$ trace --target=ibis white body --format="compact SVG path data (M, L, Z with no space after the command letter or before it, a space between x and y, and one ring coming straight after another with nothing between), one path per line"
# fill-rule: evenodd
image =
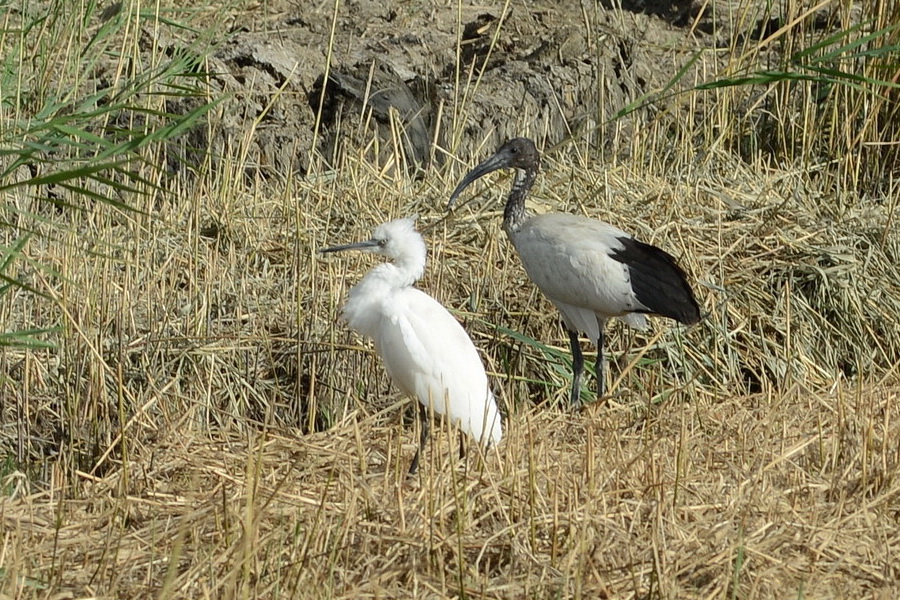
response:
M628 266L613 258L610 252L625 250L621 238L631 238L625 232L609 224L579 216L561 213L550 213L526 218L517 230L508 234L529 277L559 310L568 329L583 332L592 340L598 340L606 321L612 317L620 317L630 325L641 329L646 328L646 318L638 311L649 312L649 308L639 301L634 291Z

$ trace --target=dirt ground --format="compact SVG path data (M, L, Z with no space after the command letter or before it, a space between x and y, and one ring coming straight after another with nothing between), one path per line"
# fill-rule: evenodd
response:
M255 130L247 152L264 176L306 173L314 135L325 156L336 157L341 146L355 142L342 122L359 123L361 111L372 117L384 140L392 139L392 127L401 124L409 167L447 160L443 155L431 156L431 139L463 160L512 136L529 134L542 145L557 143L576 130L596 132L597 143L612 151L626 153L627 129L634 125L630 119L619 120L613 128L602 124L630 102L649 91L660 90L691 51L723 45L733 33L711 15L680 1L623 3L627 11L614 11L573 1L513 3L507 14L497 7L448 4L439 8L403 2L395 6L373 0L354 0L343 4L331 40L332 4L319 2L309 10L298 11L294 2L268 2L265 9L236 15L227 24L232 32L209 65L215 86L234 95L217 135L223 148L244 138L251 126ZM163 50L177 45L175 40L159 41ZM463 42L457 49L457 31L463 29ZM322 89L327 64L330 83ZM321 103L321 124L315 127Z

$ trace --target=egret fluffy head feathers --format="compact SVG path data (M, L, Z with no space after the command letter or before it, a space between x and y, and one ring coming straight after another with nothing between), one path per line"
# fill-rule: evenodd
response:
M374 230L372 238L368 240L330 247L319 250L321 254L352 250L358 250L381 255L393 260L399 260L422 257L423 263L426 250L424 242L420 234L416 231L415 226L417 215L398 219L380 225Z

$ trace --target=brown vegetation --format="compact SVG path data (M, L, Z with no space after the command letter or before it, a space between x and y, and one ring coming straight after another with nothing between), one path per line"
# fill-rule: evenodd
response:
M51 349L4 347L1 359L0 598L450 598L892 598L900 596L900 337L900 239L892 230L896 201L890 150L875 154L876 136L891 130L876 113L854 138L817 139L815 125L851 122L807 103L811 82L765 88L720 87L678 96L632 117L635 124L596 144L597 130L580 129L570 137L512 113L508 127L539 140L546 150L531 209L577 212L607 220L676 255L690 275L707 318L688 330L657 319L646 335L611 326L608 342L611 400L576 413L567 409L568 342L552 307L530 284L499 226L503 184L473 186L473 200L449 215L446 199L465 167L447 147L431 146L446 159L415 179L392 167L404 161L400 128L361 124L346 136L370 145L341 147L334 163L309 151L302 176L282 177L247 157L257 122L240 131L231 150L215 147L219 161L162 179L166 192L126 197L139 212L69 200L81 209L53 208L20 188L7 193L7 220L31 232L20 277L43 297L17 288L1 297L5 330L60 326ZM319 258L318 247L364 238L380 221L415 213L429 245L429 268L420 286L456 312L484 356L507 421L500 447L458 460L456 433L438 428L417 477L405 477L416 439L409 403L392 388L373 350L336 321L348 289L373 263L369 257ZM763 104L781 134L808 124L796 148L741 147ZM477 157L492 149L493 132L458 128L445 138L473 141L460 155ZM656 16L627 15L669 37L674 29ZM304 64L309 87L318 73ZM20 231L8 227L5 245Z

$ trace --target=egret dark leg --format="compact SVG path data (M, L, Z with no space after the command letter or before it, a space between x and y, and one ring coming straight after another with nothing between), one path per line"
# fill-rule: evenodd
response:
M584 365L584 360L577 331L568 330L573 360L572 364L573 368L573 378L571 391L570 402L573 406L577 406L580 402L580 386Z
M461 431L459 434L459 457L461 461L465 459L466 455L465 438Z
M601 327L597 344L597 354L595 367L598 389L598 399L604 397L606 390L605 382L604 355L604 338L605 338L603 329Z
M420 411L420 427L421 427L419 443L417 450L409 469L408 475L413 475L417 473L421 453L428 438L430 425L428 413L424 405L420 403L419 405Z

